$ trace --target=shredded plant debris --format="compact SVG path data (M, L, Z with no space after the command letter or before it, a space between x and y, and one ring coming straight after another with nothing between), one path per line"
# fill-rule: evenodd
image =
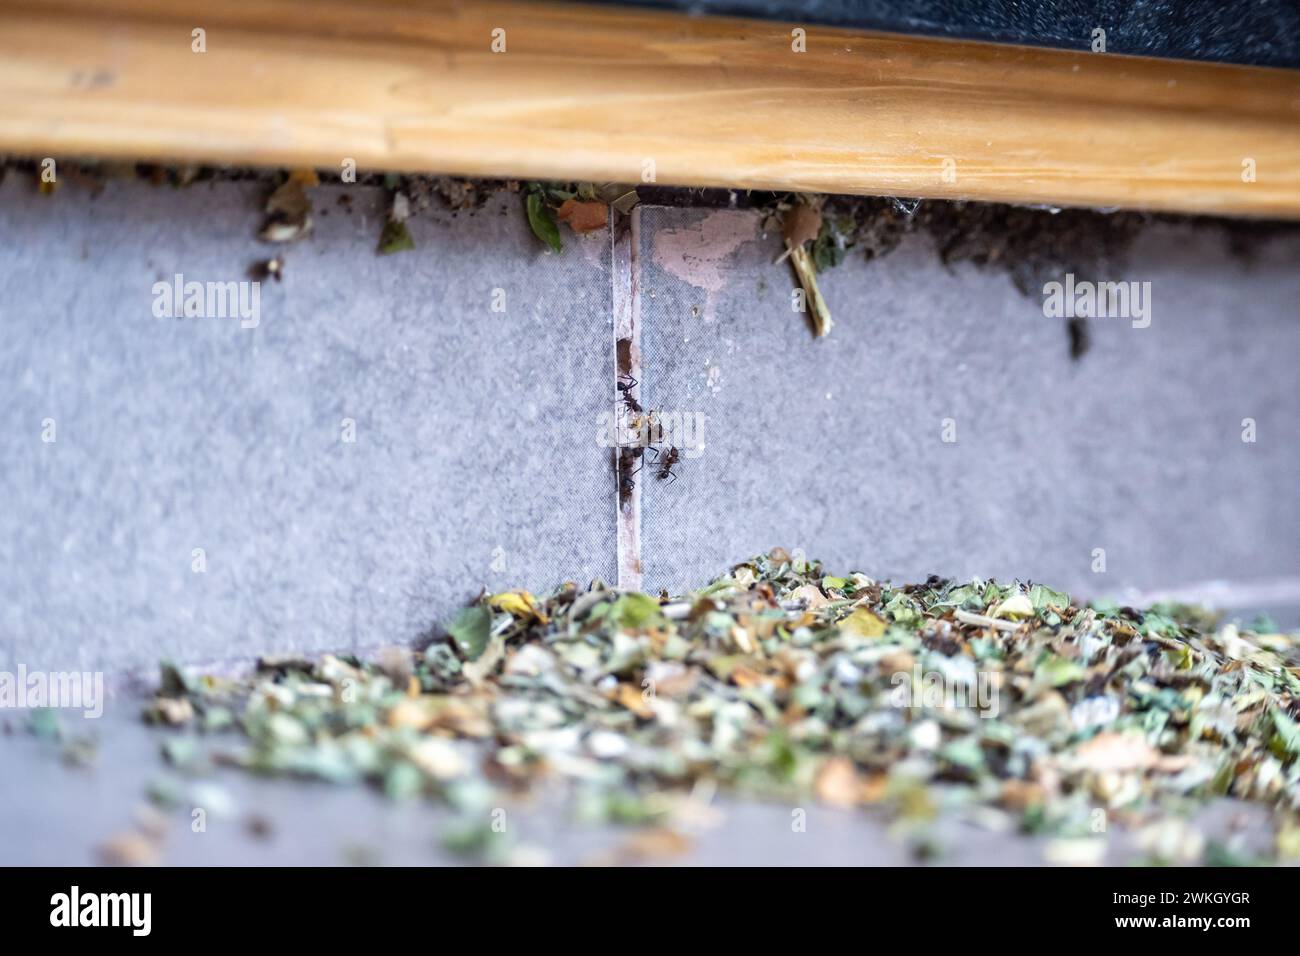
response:
M369 662L345 656L264 659L248 679L196 677L167 665L148 720L186 730L166 737L165 756L182 773L213 760L256 772L348 783L371 780L392 797L439 797L461 811L451 843L470 852L490 846L490 814L505 792L548 780L568 782L584 819L657 824L684 795L719 788L776 800L815 799L839 807L876 807L908 833L947 813L1057 837L1051 852L1063 860L1092 855L1110 828L1146 831L1154 859L1204 847L1185 830L1189 813L1216 796L1259 801L1276 807L1278 857L1300 852L1299 636L1225 625L1200 609L1169 605L1142 612L1103 604L1079 607L1067 595L1036 583L943 580L899 587L856 573L840 577L779 549L740 565L699 591L674 598L568 583L543 599L521 590L481 595L424 650L390 648ZM1222 862L1227 851L1212 843L1203 858Z
M258 235L265 242L290 243L308 236L312 228L311 203L303 188L322 183L380 186L388 192L390 208L377 241L377 255L415 250L415 240L406 222L440 201L454 216L475 213L496 192L522 193L530 231L556 254L563 250L562 223L580 236L600 229L614 213L625 216L639 203L756 209L762 212L764 232L781 235L805 298L805 310L815 338L827 335L833 323L816 278L858 252L869 261L890 255L910 233L926 234L945 266L962 262L1005 273L1023 295L1036 295L1044 283L1067 272L1100 275L1122 271L1129 246L1149 222L1180 222L1220 231L1231 254L1249 263L1273 237L1293 235L1300 226L1292 222L1230 219L943 200L800 194L627 184L470 179L426 174L357 171L345 181L335 169L284 171L69 158L58 160L59 181L43 178L38 160L0 157L0 182L9 168L32 174L38 191L51 195L64 179L96 196L114 179L137 179L181 189L200 182L261 180L271 185L266 219ZM1073 317L1066 321L1066 348L1074 361L1084 358L1092 339L1086 318ZM809 233L797 222L788 236L789 220L805 218L818 227ZM258 264L251 269L259 278L267 274Z
M628 215L639 201L636 190L630 186L613 183L599 185L587 182L551 183L532 182L524 191L526 213L530 227L536 237L557 253L563 250L563 242L556 221L566 223L575 234L584 235L604 228L608 223L611 208L621 215Z
M297 241L310 233L313 224L311 200L305 192L306 188L319 185L319 177L310 169L291 172L269 197L265 207L268 217L259 234L259 238L266 242L281 243Z
M844 262L850 252L859 251L869 261L890 255L910 233L927 233L944 265L967 262L980 268L1004 271L1022 295L1035 295L1045 282L1068 271L1102 274L1122 268L1128 248L1150 218L1139 213L1009 206L1004 204L911 200L894 197L854 197L788 194L771 197L764 205L764 232L781 234L805 296L809 320L816 338L826 334L831 326L815 277ZM1088 350L1089 338L1085 320L1072 318L1067 329L1071 358L1080 359Z

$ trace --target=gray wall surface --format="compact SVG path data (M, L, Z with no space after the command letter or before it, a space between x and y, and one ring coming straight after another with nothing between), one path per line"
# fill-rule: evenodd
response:
M154 318L152 286L179 273L198 281L244 280L248 264L275 251L254 241L262 189L235 183L175 191L115 182L95 201L73 190L43 198L13 176L0 190L0 318L6 333L0 345L0 500L0 664L23 662L43 669L149 667L163 654L198 663L250 658L266 651L349 649L413 639L487 585L549 587L567 578L613 577L613 480L606 461L588 450L612 368L607 241L557 269L503 197L475 215L411 221L418 251L380 257L374 251L383 215L381 190L359 188L351 215L334 201L337 190L316 189L316 234L287 250L284 283L263 282L260 324L244 329L238 319ZM493 288L506 291L506 312L491 311ZM206 551L207 573L192 571L194 548ZM55 419L55 442L42 442L42 421ZM356 421L356 442L343 442L343 419Z
M69 187L48 198L15 176L0 185L0 497L0 668L149 670L161 655L196 663L245 660L267 651L359 650L417 638L485 586L545 588L615 574L615 482L595 425L613 398L610 237L567 238L563 254L548 254L528 231L518 195L498 195L474 215L433 210L410 223L417 250L383 258L373 252L383 213L380 189L319 186L315 234L288 249L284 283L262 282L261 320L154 318L152 284L178 273L197 281L235 281L273 250L254 241L262 190L246 183L201 184L181 191L113 181L97 199ZM639 235L644 405L704 414L706 446L669 484L643 474L646 587L694 587L747 555L779 545L880 577L1015 575L1086 593L1177 587L1221 578L1240 585L1299 582L1300 382L1300 241L1272 241L1252 264L1230 257L1218 232L1154 224L1137 240L1125 275L1088 277L1152 282L1152 326L1135 330L1122 318L1092 321L1093 350L1071 363L1063 325L999 274L941 265L926 239L914 235L893 255L868 265L856 257L821 278L837 326L817 343L790 307L791 274L753 212L643 208ZM1257 419L1258 442L1240 440L1245 417ZM1092 573L1093 548L1106 549L1107 573ZM342 419L356 420L356 442L342 441ZM207 572L193 572L193 548L205 549ZM943 419L955 421L957 442L942 441ZM506 311L492 312L493 289L505 290ZM356 198L350 214L336 202L343 188ZM43 441L44 420L55 420L56 441Z
M648 482L644 524L647 585L677 589L732 560L775 543L880 577L918 581L928 575L1022 577L1093 595L1129 587L1152 590L1207 580L1257 581L1300 576L1300 498L1296 493L1300 451L1300 242L1274 242L1251 267L1227 256L1220 235L1183 226L1153 225L1138 239L1123 279L1151 282L1151 324L1143 329L1120 317L1090 320L1092 347L1077 363L1070 360L1064 319L1044 317L1041 296L1022 297L1003 274L940 266L924 241L914 238L890 257L866 267L852 260L822 275L819 283L837 321L829 338L815 342L791 304L791 282L770 264L781 249L778 236L760 237L758 216L751 212L661 209L643 211L645 405L707 412L707 449L670 485ZM1258 441L1242 442L1242 419L1256 419ZM1092 573L1095 548L1106 549L1106 574ZM943 442L944 419L952 419L956 442Z

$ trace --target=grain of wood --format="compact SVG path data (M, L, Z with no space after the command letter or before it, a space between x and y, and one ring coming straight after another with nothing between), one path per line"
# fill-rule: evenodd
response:
M366 168L487 176L641 182L650 168L660 184L920 196L1288 217L1300 217L1300 73L885 35L807 26L806 53L792 51L791 25L575 5L412 0L0 0L0 151L39 155L84 155L339 168L346 157ZM190 49L195 28L205 30L206 53ZM491 52L496 29L504 30L505 52ZM1246 161L1254 161L1255 182L1243 181Z

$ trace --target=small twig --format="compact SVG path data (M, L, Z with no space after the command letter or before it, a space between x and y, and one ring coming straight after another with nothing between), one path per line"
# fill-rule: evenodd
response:
M793 246L787 243L787 248L797 276L806 296L806 301L815 337L825 337L830 331L833 324L829 310L821 294L816 281L816 268L810 255L804 245Z
M1020 624L1007 620L997 619L963 610L957 609L954 613L955 618L963 623L985 627L989 627L1005 631L1014 631L1019 628Z

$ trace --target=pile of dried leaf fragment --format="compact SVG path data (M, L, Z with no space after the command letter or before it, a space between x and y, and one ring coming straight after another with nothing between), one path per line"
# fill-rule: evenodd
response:
M569 782L585 815L606 820L653 822L685 794L719 787L794 802L810 795L839 806L877 806L903 829L922 827L940 811L1002 819L1025 830L1104 848L1106 829L1167 825L1216 795L1263 801L1276 806L1278 858L1300 854L1300 729L1295 720L1300 684L1300 636L1242 631L1190 608L1075 607L1067 595L1036 584L931 580L900 588L856 574L838 578L779 549L739 566L700 591L675 599L568 584L542 600L522 590L484 596L448 625L446 638L419 652L395 649L370 662L325 656L321 661L265 660L249 680L198 679L169 666L149 719L188 728L164 749L182 767L201 731L219 761L262 773L378 783L391 797L431 794L459 808L464 846L492 851L491 813L505 791L551 777ZM1164 855L1202 853L1201 843L1184 831Z

